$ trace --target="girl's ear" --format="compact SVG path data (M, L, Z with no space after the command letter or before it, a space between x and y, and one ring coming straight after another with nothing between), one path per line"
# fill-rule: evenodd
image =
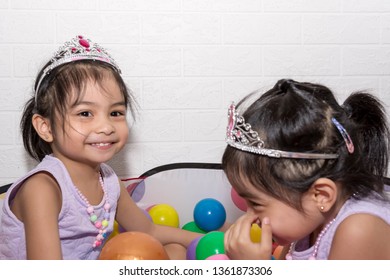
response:
M36 131L41 138L42 139L47 142L49 143L53 141L53 137L49 120L46 118L45 118L38 114L34 114L32 118L32 123Z
M312 192L313 196L314 199L320 212L328 212L336 202L338 197L338 190L337 186L335 182L329 179L325 178L318 178L311 187Z

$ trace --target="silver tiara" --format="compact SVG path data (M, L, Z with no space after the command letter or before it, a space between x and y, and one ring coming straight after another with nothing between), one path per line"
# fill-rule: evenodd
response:
M92 42L91 40L84 37L84 36L79 35L64 43L53 56L50 61L50 64L44 69L42 74L36 86L35 93L37 93L42 82L47 75L54 69L64 64L69 63L74 61L85 60L95 60L104 62L110 64L120 75L121 70L115 61L104 48L100 47L97 43Z
M333 159L338 158L338 154L314 153L310 153L292 152L272 149L264 148L264 142L259 136L257 132L252 129L250 124L245 122L244 118L238 114L234 103L232 103L228 110L228 122L226 139L226 143L230 146L243 151L266 156L276 158L287 158L310 159Z

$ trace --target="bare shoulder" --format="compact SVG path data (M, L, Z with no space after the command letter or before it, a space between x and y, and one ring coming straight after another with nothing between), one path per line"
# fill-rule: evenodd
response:
M390 225L380 218L376 216L368 214L361 213L352 215L345 219L339 226L336 231L332 244L330 252L329 259L361 259L365 260L372 259L390 259Z
M30 211L34 210L35 213L41 209L42 211L47 210L52 210L59 213L62 205L61 204L62 199L61 195L61 191L55 179L49 174L44 172L40 172L32 176L25 181L20 188L15 197L13 201L11 209L18 218L22 221L30 214Z
M28 259L61 259L62 257L59 234L58 227L58 218L62 205L62 196L60 188L55 179L47 173L43 172L34 175L27 179L22 185L16 195L11 208L17 218L23 223L26 237L26 250Z

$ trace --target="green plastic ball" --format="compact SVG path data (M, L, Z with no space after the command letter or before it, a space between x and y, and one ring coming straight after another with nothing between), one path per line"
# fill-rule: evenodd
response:
M182 228L182 229L193 232L202 233L206 233L206 232L198 227L194 221L193 221L186 223Z
M225 252L224 243L224 233L219 231L211 231L213 232L209 232L200 239L197 245L196 250L196 259L199 260L204 260L213 255L222 254L226 253Z

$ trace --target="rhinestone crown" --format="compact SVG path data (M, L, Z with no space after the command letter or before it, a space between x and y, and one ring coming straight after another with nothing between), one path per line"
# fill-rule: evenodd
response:
M244 117L240 116L237 111L234 103L232 103L228 110L228 122L226 138L226 142L228 145L240 150L247 152L266 156L276 158L286 158L309 159L334 159L338 157L338 154L312 153L292 152L272 149L264 148L264 141L259 137L258 132L254 131L249 123L246 123Z
M64 64L69 63L74 61L85 60L94 60L101 61L107 63L112 66L114 70L121 74L121 70L115 61L104 48L100 47L97 43L93 42L89 39L88 39L83 36L79 35L64 43L53 56L50 61L50 64L44 69L42 74L36 86L35 93L37 93L42 82L49 73L54 69Z

